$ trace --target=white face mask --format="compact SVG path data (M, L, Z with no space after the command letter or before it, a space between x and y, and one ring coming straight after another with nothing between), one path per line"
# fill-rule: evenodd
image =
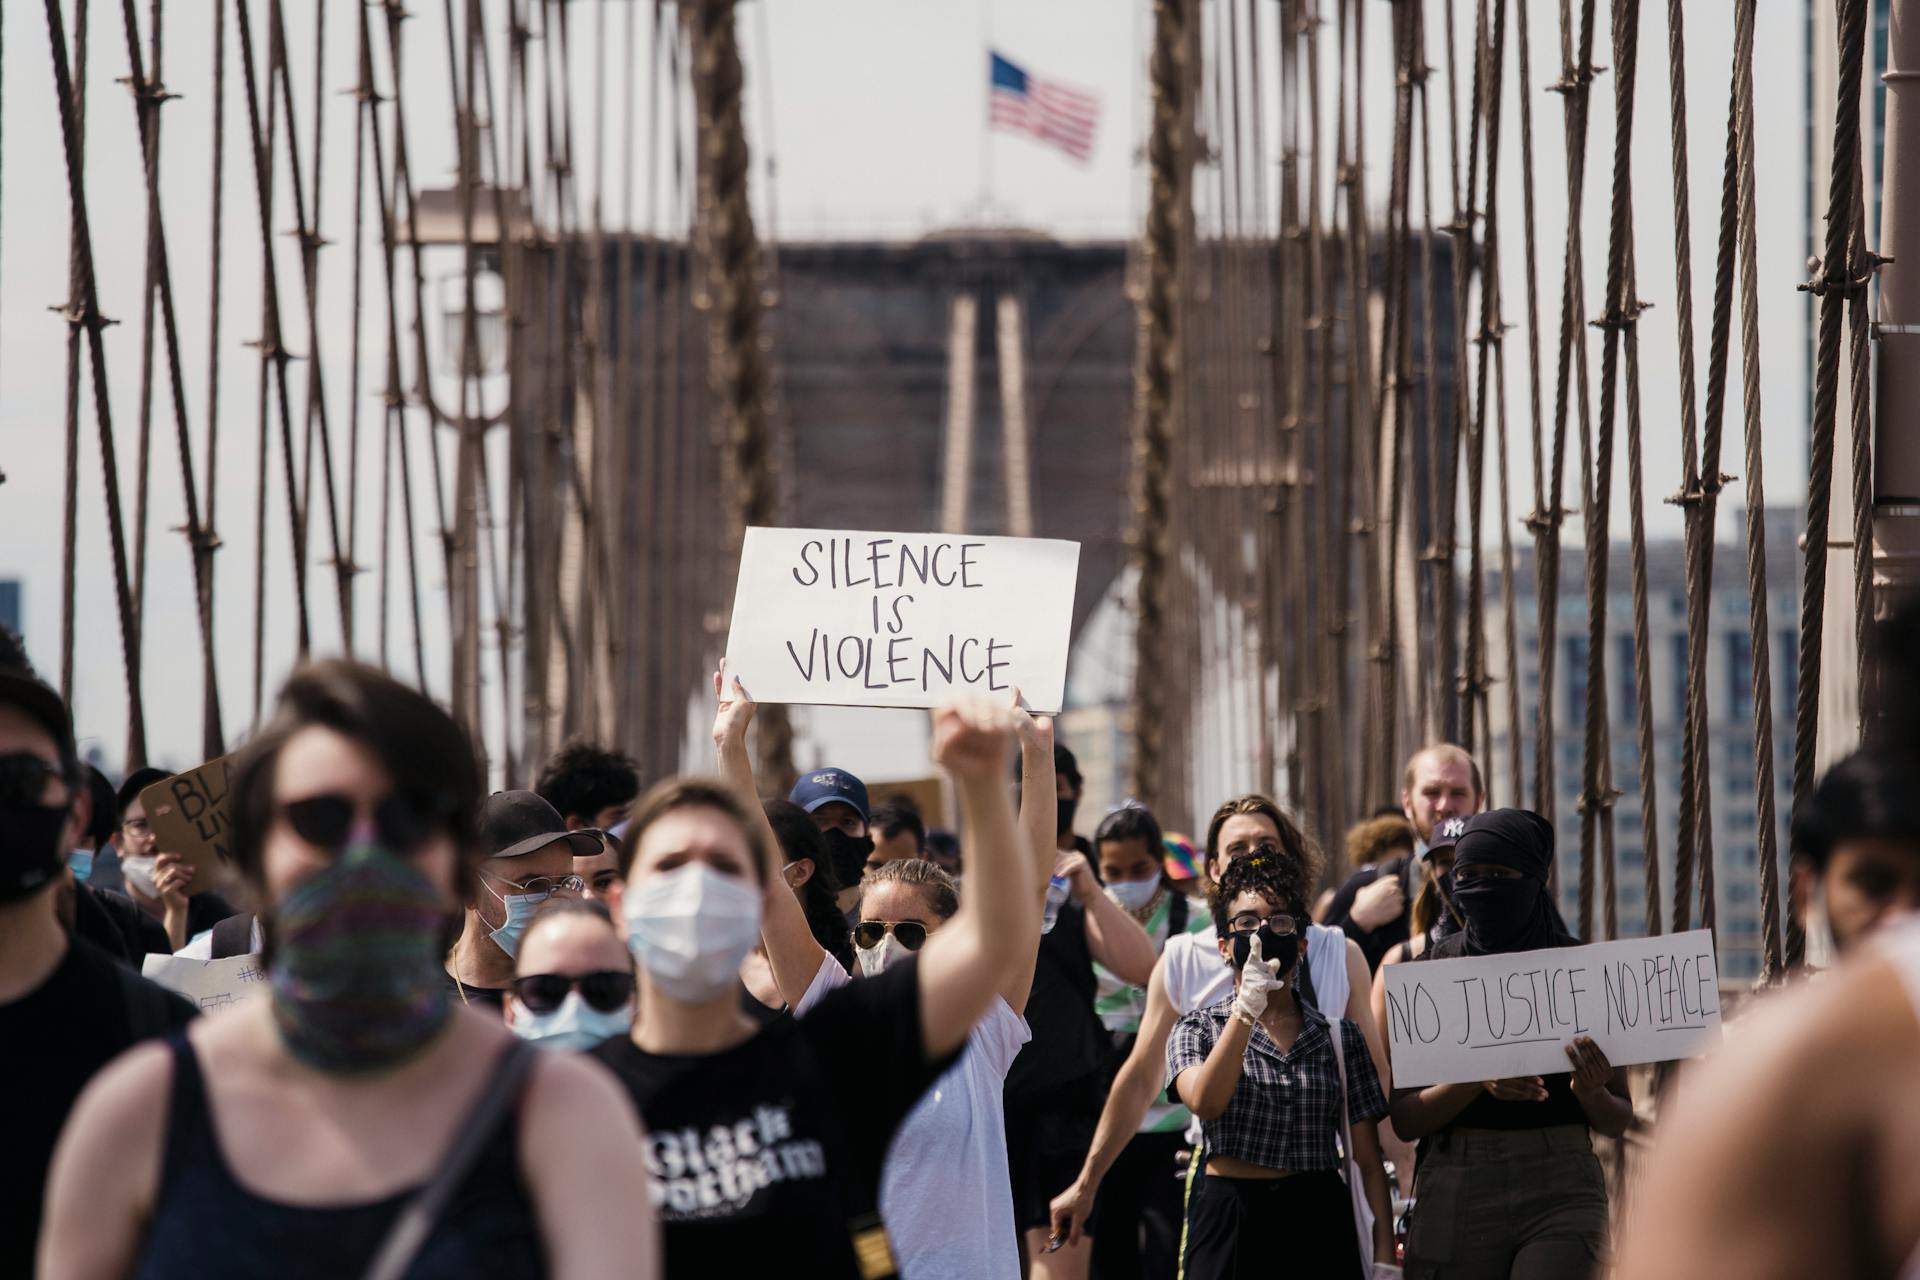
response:
M874 977L912 953L889 931L882 938L879 944L870 948L855 947L857 961L863 977Z
M153 878L158 854L140 855L123 854L121 858L122 873L126 881L143 895L153 900L159 897Z
M759 937L762 900L759 890L695 861L628 886L623 905L628 944L640 966L667 996L689 1003L702 1003L726 992L738 979L738 968Z
M1127 912L1136 912L1145 909L1153 900L1162 885L1160 877L1154 876L1143 880L1110 882L1105 887L1105 891L1110 900Z
M513 1003L512 1029L517 1037L538 1043L543 1048L578 1052L593 1048L607 1040L626 1036L631 1030L634 1004L630 1001L618 1009L603 1013L589 1006L577 989L568 993L559 1007L546 1014L534 1014L515 997L509 996Z

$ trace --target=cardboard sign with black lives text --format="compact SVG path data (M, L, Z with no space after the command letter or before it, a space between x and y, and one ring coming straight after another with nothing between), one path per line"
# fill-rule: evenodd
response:
M228 766L231 756L223 756L144 788L139 796L156 839L156 850L178 854L196 869L191 891L198 892L218 887L229 878L231 861L229 853L230 813L228 798Z
M959 694L1001 699L1016 686L1033 712L1056 713L1062 707L1080 546L1064 540L751 527L745 532L727 649L727 671L759 702L892 707L934 707Z
M1718 984L1711 931L1698 931L1563 948L1391 965L1383 968L1394 1087L1405 1088L1566 1072L1571 1068L1564 1047L1580 1035L1593 1039L1615 1067L1692 1057L1717 1045L1721 1036Z

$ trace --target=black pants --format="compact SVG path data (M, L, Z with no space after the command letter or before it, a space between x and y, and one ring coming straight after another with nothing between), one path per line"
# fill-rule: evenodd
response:
M1177 1130L1161 1133L1137 1134L1122 1151L1101 1183L1089 1226L1092 1237L1091 1274L1095 1280L1173 1280L1177 1270L1183 1213L1183 1184L1176 1165L1176 1155L1186 1147L1183 1132Z
M1339 1173L1328 1170L1269 1180L1230 1178L1209 1174L1197 1180L1188 1204L1183 1274L1186 1280L1269 1280L1276 1275L1341 1278L1360 1275L1360 1256L1349 1192Z

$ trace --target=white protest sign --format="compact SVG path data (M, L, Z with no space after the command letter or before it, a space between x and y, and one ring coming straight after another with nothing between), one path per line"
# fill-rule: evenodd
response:
M1575 1036L1591 1036L1615 1067L1690 1057L1718 1044L1721 1023L1712 933L1698 931L1566 948L1392 965L1384 969L1394 1086L1404 1088L1570 1071L1564 1048Z
M957 693L997 697L1018 686L1032 711L1054 713L1062 707L1080 544L1059 540L751 527L745 531L726 657L728 670L758 702L900 707L934 707Z
M260 955L249 955L207 960L168 955L150 954L144 957L142 970L143 976L183 996L204 1012L236 1006L265 996L268 990L266 968Z

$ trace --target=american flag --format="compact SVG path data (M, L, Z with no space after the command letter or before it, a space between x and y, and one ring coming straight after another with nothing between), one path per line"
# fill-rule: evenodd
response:
M1025 134L1056 147L1084 165L1089 161L1100 107L1097 97L1032 75L994 51L990 55L990 99L992 127Z

